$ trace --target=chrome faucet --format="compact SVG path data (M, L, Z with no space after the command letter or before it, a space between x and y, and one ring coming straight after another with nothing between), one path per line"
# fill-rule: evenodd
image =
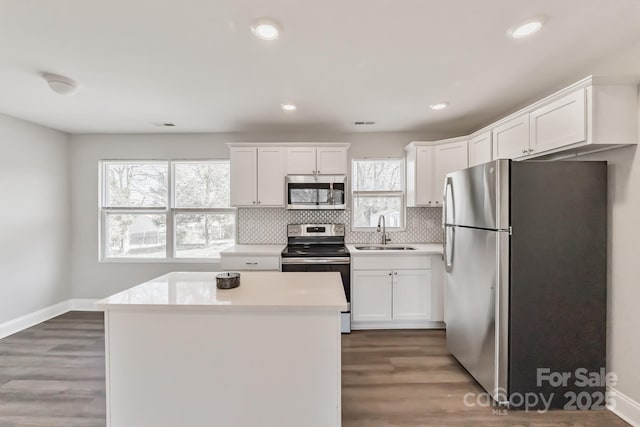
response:
M387 238L386 229L386 220L384 215L380 215L378 220L377 229L376 231L378 232L382 231L381 244L385 245L392 240L388 236Z

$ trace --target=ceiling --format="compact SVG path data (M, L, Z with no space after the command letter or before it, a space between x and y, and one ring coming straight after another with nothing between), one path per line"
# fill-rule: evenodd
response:
M588 74L592 64L640 39L640 1L636 0L326 0L313 2L290 0L99 0L0 0L0 112L71 133L225 132L347 132L363 130L370 132L405 131L457 135L467 133L535 99ZM259 41L250 31L251 21L263 15L277 19L285 29L280 39L274 42ZM81 89L71 98L51 92L40 75L44 72L57 73L81 82ZM541 31L529 39L514 40L505 36L508 28L536 15L545 15L548 21ZM449 109L434 112L429 105L442 100L450 101ZM290 102L299 106L296 112L283 112L279 105ZM376 121L374 126L354 126L352 121ZM175 128L158 128L157 122L175 122Z

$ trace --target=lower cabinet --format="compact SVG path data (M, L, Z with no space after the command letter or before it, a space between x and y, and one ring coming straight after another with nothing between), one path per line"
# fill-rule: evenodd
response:
M422 268L406 268L388 269L390 257L384 260L376 258L367 259L366 265L381 269L357 269L357 261L352 273L352 292L351 303L352 325L353 329L431 328L442 327L442 292L434 287L442 283L433 277L433 273L440 270L432 271L430 257L424 257L426 262L410 266Z

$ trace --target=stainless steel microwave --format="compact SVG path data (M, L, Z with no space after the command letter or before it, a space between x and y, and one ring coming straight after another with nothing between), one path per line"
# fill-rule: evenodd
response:
M286 187L287 209L345 210L346 175L287 175L286 180Z

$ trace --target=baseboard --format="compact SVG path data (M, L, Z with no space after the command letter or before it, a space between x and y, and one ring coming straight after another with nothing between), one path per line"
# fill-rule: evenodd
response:
M390 329L445 329L445 325L444 322L436 321L379 321L375 322L365 321L353 321L352 319L351 326L351 330Z
M70 311L70 300L66 300L37 311L27 314L0 324L0 339L13 334L47 320Z
M611 404L607 405L608 409L622 419L635 427L640 427L640 404L623 393L620 392L611 386L608 390L610 397Z
M16 333L45 321L70 311L99 311L95 306L96 299L69 299L42 309L19 317L0 324L0 339Z
M96 302L100 299L71 299L67 301L69 301L70 305L70 311L103 311L95 306Z

